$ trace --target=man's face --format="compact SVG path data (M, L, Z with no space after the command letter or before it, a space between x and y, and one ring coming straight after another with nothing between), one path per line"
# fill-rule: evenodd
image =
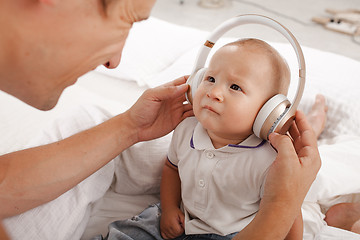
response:
M17 29L18 42L6 57L6 64L2 66L0 77L5 78L6 83L3 89L27 103L39 109L47 110L54 107L63 90L67 87L75 83L78 77L102 64L110 68L114 68L119 64L122 50L131 27L133 23L148 18L155 0L64 0L60 1L28 1L26 8L20 4L7 4L15 11L16 7L24 9L22 14L8 14L10 20L14 20L16 24L11 25L12 29ZM10 17L16 15L17 19Z

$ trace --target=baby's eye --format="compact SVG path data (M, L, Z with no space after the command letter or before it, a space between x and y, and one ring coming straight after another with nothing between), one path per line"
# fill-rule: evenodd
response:
M210 82L214 83L215 82L215 78L210 76L206 78L208 79L207 80Z
M237 91L241 91L241 89L238 85L234 84L233 84L229 87L232 89Z

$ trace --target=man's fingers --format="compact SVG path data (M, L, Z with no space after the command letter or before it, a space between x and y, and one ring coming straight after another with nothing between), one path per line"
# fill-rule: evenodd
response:
M188 110L186 110L183 114L183 119L187 118L188 117L194 116L194 113L192 109Z
M176 79L167 83L163 84L163 86L176 86L186 83L186 82L189 77L189 75L185 75L187 76L183 76Z
M181 93L175 100L175 102L183 103L186 102L187 98L186 100L186 97L184 93ZM184 86L189 86L186 84L184 84ZM186 91L187 89L189 87L186 87Z
M291 150L295 148L294 147L291 139L286 135L282 135L274 132L269 135L269 139L272 146L277 150L278 154L281 158L282 159L287 159L291 160L293 159L297 159L297 157L295 153L295 151Z
M293 140L298 139L296 138L300 137L300 134L296 124L294 120L289 129L289 133Z
M301 136L302 145L307 146L312 146L316 147L317 145L317 140L314 132L304 113L301 111L297 111L296 114L295 120L299 133Z
M172 91L172 94L175 94L171 97L180 97L179 101L185 102L186 98L184 93L188 90L189 86L190 85L186 84L188 78L189 78L188 74L187 76L183 76L170 82L163 85L167 90Z
M189 86L190 85L183 83L185 84L177 85L164 85L151 89L151 95L147 95L151 98L156 101L161 101L171 99L177 99L178 97L182 99L182 101L185 101L185 93L187 90Z

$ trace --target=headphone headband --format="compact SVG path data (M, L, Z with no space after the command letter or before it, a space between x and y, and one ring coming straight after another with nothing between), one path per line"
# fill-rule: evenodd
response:
M220 25L213 31L205 42L201 47L195 62L195 66L191 74L192 75L205 66L206 60L212 48L215 44L217 40L229 30L240 25L249 24L259 24L263 25L268 26L276 30L280 33L290 42L292 46L295 51L297 57L299 70L299 78L298 87L293 101L291 105L286 114L289 115L295 115L296 110L298 106L304 90L305 84L305 77L306 73L305 62L302 50L299 43L290 31L285 27L278 22L268 17L260 15L252 14L245 14L230 19L224 22ZM276 126L273 127L276 129Z

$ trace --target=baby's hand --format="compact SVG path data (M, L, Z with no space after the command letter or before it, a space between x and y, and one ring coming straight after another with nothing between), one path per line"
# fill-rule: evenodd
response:
M163 210L161 217L160 224L160 228L161 236L165 239L172 239L177 237L184 233L184 215L182 211L178 208L174 208L174 209L166 211L165 213Z

